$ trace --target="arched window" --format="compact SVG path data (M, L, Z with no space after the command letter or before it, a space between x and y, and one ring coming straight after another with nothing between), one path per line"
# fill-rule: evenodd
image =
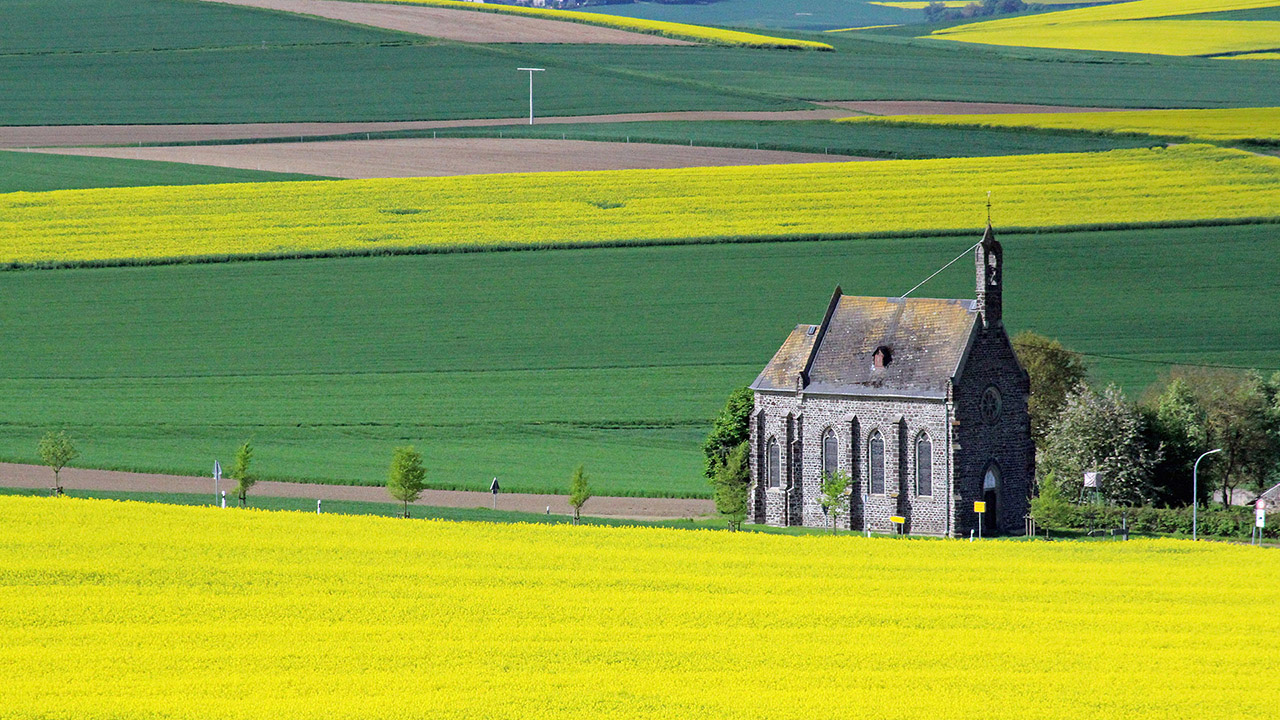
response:
M780 451L778 443L775 438L770 438L767 444L766 458L767 486L773 488L780 487Z
M868 456L869 490L870 494L885 494L885 461L884 442L878 430L872 433L868 443Z
M836 436L833 429L829 428L825 432L822 439L822 470L824 477L834 475L838 469L838 444Z
M932 444L927 434L921 433L916 442L916 495L932 496Z

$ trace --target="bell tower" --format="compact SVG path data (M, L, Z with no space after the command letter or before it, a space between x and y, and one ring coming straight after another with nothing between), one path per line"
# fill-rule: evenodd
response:
M1000 243L996 240L992 226L989 221L981 241L977 244L975 252L976 286L976 309L982 315L984 329L1002 326L1002 249Z

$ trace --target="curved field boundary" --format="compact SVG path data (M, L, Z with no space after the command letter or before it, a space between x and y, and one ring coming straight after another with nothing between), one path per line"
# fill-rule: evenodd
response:
M15 265L173 261L192 258L394 252L416 249L492 248L843 236L863 233L912 235L979 225L987 192L995 194L1001 226L1031 228L1123 225L1277 218L1280 205L1280 159L1210 146L1187 145L1178 147L1067 154L686 169L487 175L446 178L392 179L59 191L0 195L0 260Z
M498 5L450 0L394 0L400 2L491 13L506 13L597 25L703 43L749 47L830 51L834 49L828 44L819 42L776 37L689 24L601 14L509 5ZM362 3L369 0L355 0Z
M688 41L596 25L570 24L555 20L506 14L463 15L450 9L436 7L381 3L347 2L336 0L205 0L206 2L259 8L320 17L432 37L475 43L540 43L658 45L689 45Z
M1039 113L1069 113L1130 111L1136 108L1108 108L1102 107L982 102L916 100L889 100L885 101L823 101L814 103L826 107L839 108L872 115L890 116L897 115L953 115Z
M53 154L150 160L353 179L431 177L485 174L729 166L848 161L848 157L810 153L714 147L563 140L473 138L413 139L326 141L303 143L97 148L66 148L32 151Z
M82 490L203 494L214 495L213 478L76 468L66 468L60 473L65 488ZM647 520L697 517L715 513L713 501L701 499L622 497L592 496L582 513L594 517ZM258 496L392 503L384 487L265 481L254 484L251 495ZM552 512L559 515L572 514L565 495L501 493L499 497L499 509L541 514L549 506ZM43 489L51 487L50 469L46 466L0 463L0 487ZM493 503L490 493L428 489L415 505L460 508L491 508ZM219 486L225 490L234 486L234 481L226 480Z
M1267 144L1280 144L1280 107L1266 108L1194 109L1121 111L1094 113L1023 113L957 116L937 115L905 115L893 117L854 117L842 119L838 122L868 122L881 124L934 125L991 128L1016 128L1076 131L1094 133L1141 134L1164 138Z
M939 29L927 37L964 42L1010 46L1187 56L1280 49L1280 21L1176 20L1177 16L1279 6L1278 0L1138 0L1127 2L991 20Z

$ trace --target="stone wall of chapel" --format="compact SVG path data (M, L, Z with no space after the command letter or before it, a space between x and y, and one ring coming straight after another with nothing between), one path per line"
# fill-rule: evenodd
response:
M892 532L891 516L898 515L906 518L905 533L937 535L948 533L950 517L947 445L948 406L942 401L883 398L862 398L756 393L756 419L753 425L753 486L751 519L755 522L829 527L831 520L821 507L822 439L828 427L835 432L838 448L838 467L854 479L849 511L837 513L836 523L839 528ZM764 488L765 449L770 436L793 443L791 475L795 490ZM869 485L868 451L870 435L878 430L885 443L885 492L866 496ZM932 442L932 494L919 495L915 481L915 441L925 431Z
M955 510L957 535L965 537L976 528L978 519L973 503L984 498L982 484L988 466L993 462L999 466L1000 480L997 523L1002 534L1024 534L1034 473L1035 455L1027 406L1030 382L1018 363L1002 326L978 331L963 372L954 389L955 415L956 419L954 453L956 485ZM1000 392L1002 409L994 424L984 419L981 408L983 396L989 386L995 386Z
M803 431L804 423L801 414L802 402L794 395L755 393L755 405L756 421L752 426L753 483L750 495L749 521L777 526L801 524L802 491L797 472L803 461L800 451L803 446L795 442ZM767 465L767 449L770 438L776 440L779 446L781 479L780 488L768 488L765 476Z

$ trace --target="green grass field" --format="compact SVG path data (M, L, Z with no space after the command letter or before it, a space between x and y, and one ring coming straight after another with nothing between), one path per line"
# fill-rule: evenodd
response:
M836 52L812 53L708 47L468 45L278 13L178 0L62 0L6 4L5 27L0 29L0 124L51 124L397 120L519 116L525 111L528 85L516 67L532 65L549 69L538 81L538 108L544 116L693 109L756 110L800 108L805 100L878 99L980 100L1136 107L1280 106L1280 89L1265 63L1238 64L1209 60L981 47L876 33L801 33L796 36L833 43Z
M49 427L66 426L79 440L87 466L203 474L217 457L227 463L237 444L252 437L265 477L380 484L393 446L412 442L425 452L433 486L484 489L495 474L510 491L562 491L574 466L585 462L602 494L698 495L707 492L700 475L700 440L729 390L750 382L795 323L817 321L834 284L851 293L897 295L963 250L975 237L958 237L481 253L6 273L0 296L7 311L0 338L9 351L0 356L0 458L34 462L36 439ZM1174 361L1280 369L1280 319L1259 310L1280 301L1277 225L1002 236L1007 252L1006 322L1012 330L1037 329L1089 354L1097 376L1138 390ZM964 260L916 294L927 296L971 297L972 272Z
M177 163L17 152L0 152L0 193L23 191L35 192L65 189L170 185L190 185L239 182L258 182L321 179L314 176L278 173Z
M1152 140L1132 137L1085 136L1078 133L1050 133L993 129L918 127L815 121L706 121L694 122L581 123L559 125L507 126L500 128L462 128L437 131L439 137L510 137L561 138L621 142L647 142L785 150L889 158L975 157L1060 152L1081 152L1152 146ZM420 133L394 133L390 135L409 136Z
M538 54L589 67L601 66L651 73L667 79L697 82L711 86L814 100L956 100L1122 107L1234 107L1280 105L1280 84L1274 83L1274 70L1262 64L1242 69L1221 60L993 47L898 36L890 31L883 32L790 34L831 43L835 52L753 54L750 50L685 48L613 48L565 45L540 50Z
M0 124L164 123L359 120L521 116L527 105L527 80L514 68L537 61L550 69L539 85L539 107L543 113L560 115L686 109L784 109L803 105L783 98L720 91L715 88L593 67L574 67L534 53L534 46L487 46L462 44L306 17L185 0L60 0L50 3L25 1L6 11L6 28L0 31Z

